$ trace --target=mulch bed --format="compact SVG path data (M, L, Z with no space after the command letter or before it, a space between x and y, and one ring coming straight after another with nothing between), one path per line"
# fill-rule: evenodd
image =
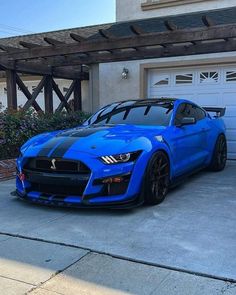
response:
M16 160L14 159L10 159L6 160L0 160L0 181L12 178L13 177L16 175Z

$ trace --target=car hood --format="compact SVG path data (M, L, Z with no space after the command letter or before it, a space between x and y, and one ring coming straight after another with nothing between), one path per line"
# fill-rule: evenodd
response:
M149 127L151 126L123 125L109 126L95 126L81 127L68 130L55 132L35 137L23 146L28 151L29 149L32 156L32 154L40 156L63 157L68 153L72 151L75 151L87 153L98 156L114 154L138 150L145 150L151 148L151 142L154 137L163 133L166 128L161 126Z

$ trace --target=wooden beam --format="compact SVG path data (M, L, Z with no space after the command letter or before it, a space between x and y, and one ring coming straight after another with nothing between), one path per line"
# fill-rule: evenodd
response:
M0 43L0 48L1 50L9 53L19 51L19 48L11 47L12 46L1 45Z
M44 85L44 95L45 109L45 113L52 114L53 112L53 92L52 81L52 77L50 76L46 76L45 82Z
M19 44L23 47L29 49L35 48L38 47L42 47L38 44L33 43L22 41L20 41Z
M113 54L94 54L88 57L78 57L70 56L65 60L58 63L56 61L52 62L53 66L76 66L84 64L91 64L96 63L111 62L129 60L133 60L164 57L181 56L196 54L200 54L215 53L225 52L236 51L236 46L235 48L236 41L230 38L228 42L220 41L212 43L203 43L200 41L191 41L192 45L186 46L185 44L181 46L162 45L164 48L142 48L142 50L134 51L114 51ZM83 74L88 76L88 72ZM78 73L74 76L79 75Z
M101 37L102 36L104 38L108 40L110 39L114 39L115 37L110 33L106 30L100 29L98 30L100 31L98 31Z
M52 70L52 75L55 77L72 80L74 79L89 80L89 73L87 72L80 72L80 69L76 68L74 68L66 70L64 68L60 69L59 67ZM77 66L79 66L78 65L74 65ZM89 56L88 58L90 58ZM82 64L78 64L80 65ZM71 66L73 66L72 64Z
M46 37L44 37L44 41L48 43L50 45L55 46L63 44L64 44L66 43L52 38Z
M73 54L86 53L101 51L138 47L153 46L163 44L171 44L195 41L201 41L236 37L236 24L232 24L230 25L222 25L205 28L201 28L185 30L179 30L172 32L150 33L143 35L141 39L140 36L126 37L119 38L112 40L89 40L79 43L67 44L63 44L59 46L38 48L32 48L31 51L22 49L14 53L0 53L0 61L8 59L20 60L23 59L34 59L34 58Z
M176 31L178 29L177 25L176 25L171 21L167 20L163 22L165 23L164 24L167 29L167 30L172 31Z
M216 53L225 52L236 51L236 40L232 40L229 42L224 42L224 41L213 43L202 43L200 42L195 45L191 45L187 46L186 45L178 46L168 46L164 48L144 49L139 51L135 51L123 52L119 54L115 54L111 55L112 54L95 55L89 58L82 58L72 62L78 64L88 64L114 62L119 61L132 60L147 59L154 58L167 57L182 56L200 54Z
M70 106L64 96L60 90L58 86L55 82L53 79L52 82L53 89L60 100L61 102L61 107L63 104L63 107L60 108L60 110L64 109L62 108L65 107L67 111L68 112L72 111ZM59 111L57 108L56 112Z
M80 69L76 69L70 70L62 68L58 68L54 69L50 65L45 65L41 63L35 62L30 62L32 61L27 62L17 61L18 62L13 61L9 61L4 63L4 62L0 63L0 66L4 67L5 69L14 70L21 73L37 75L53 75L54 77L73 80L78 78L84 80L88 80L89 78L88 74L86 73L80 73ZM58 66L58 67L63 66L63 64L59 65Z
M193 41L189 42L192 43L194 45L198 45L202 43L201 41Z
M207 27L211 27L214 26L214 23L212 19L206 15L204 15L203 17L202 15L202 20L203 24Z
M71 33L70 36L74 41L79 42L79 43L85 41L83 40L87 40L85 38L77 34L73 33Z
M43 88L45 84L46 78L46 76L44 76L36 88L35 88L33 93L32 94L31 99L27 101L23 107L23 110L27 110L31 107L33 103L36 99L40 92Z
M68 105L68 101L74 90L75 84L75 82L76 84L75 79L71 84L64 98L64 99L67 103ZM64 101L62 101L56 110L56 112L61 112L66 105Z
M75 80L74 93L74 111L81 111L82 109L82 93L81 84L81 80L77 80L79 79Z
M6 71L7 89L7 107L8 109L17 110L17 97L16 80L16 72L12 70L8 70Z
M139 26L134 24L132 25L130 25L130 30L136 35L142 35L147 33Z
M25 85L24 83L21 79L17 73L16 75L16 82L19 87L25 96L26 96L27 100L29 100L33 97L32 96L28 89ZM43 112L41 108L35 100L32 104L32 105L37 112Z

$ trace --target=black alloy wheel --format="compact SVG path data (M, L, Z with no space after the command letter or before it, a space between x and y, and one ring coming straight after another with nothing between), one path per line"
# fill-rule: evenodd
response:
M159 151L154 154L150 160L146 171L144 183L144 195L145 203L149 205L156 205L160 203L164 200L166 195L168 191L170 175L170 169L169 160L167 156L164 152L160 151Z
M226 135L221 134L218 138L216 142L214 151L212 159L210 166L210 169L213 171L221 171L225 168L227 159L227 142L225 136Z

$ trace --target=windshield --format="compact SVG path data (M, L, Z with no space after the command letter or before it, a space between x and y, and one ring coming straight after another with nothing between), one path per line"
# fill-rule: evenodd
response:
M169 104L155 104L150 103L148 104L144 104L138 105L140 104L125 105L119 106L119 104L110 105L102 109L90 118L86 123L89 124L96 124L100 125L109 124L115 125L120 124L145 125L169 126L170 121L173 110L173 105L168 103Z

